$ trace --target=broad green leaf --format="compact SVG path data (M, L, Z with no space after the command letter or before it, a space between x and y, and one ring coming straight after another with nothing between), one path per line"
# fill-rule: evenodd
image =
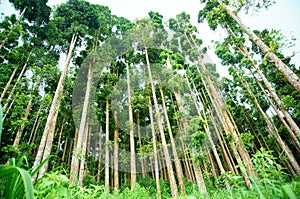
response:
M0 178L3 180L5 189L4 194L5 192L5 198L23 198L25 195L25 198L30 199L34 198L33 187L30 174L25 170L21 168L13 166L0 166Z
M286 184L282 186L283 191L288 198L291 199L296 199L297 198L295 194L290 186L291 185Z

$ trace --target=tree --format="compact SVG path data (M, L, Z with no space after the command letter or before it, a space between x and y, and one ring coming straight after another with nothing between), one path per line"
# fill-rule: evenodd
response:
M43 134L42 139L40 143L38 153L37 153L33 167L33 169L36 169L38 165L50 155L52 146L53 139L54 129L56 122L59 106L60 102L60 98L63 91L64 83L72 56L76 41L77 37L76 35L73 35L70 48L68 53L67 60L66 64L63 70L53 99L45 127ZM49 163L45 163L39 172L38 178L39 176L39 178L43 176L47 170L48 164ZM33 176L33 181L35 181L38 175L34 175L36 176ZM52 125L52 130L51 128Z
M209 1L206 5L208 6L203 9L204 10L199 12L199 17L198 22L202 22L204 18L207 18L211 23L213 28L215 29L218 23L224 23L224 19L227 20L229 19L224 17L226 12L229 17L233 19L237 25L241 28L244 33L247 34L250 40L257 45L257 46L265 55L270 61L283 75L296 90L300 93L300 81L298 75L294 72L275 54L272 49L268 46L248 27L240 20L235 13L231 11L227 4L222 2L221 0L216 0L214 1ZM214 22L212 22L217 16L223 16ZM267 6L269 4L262 4ZM212 13L216 11L218 13ZM205 0L201 2L206 2ZM250 4L254 2L249 2ZM269 1L266 2L269 3Z

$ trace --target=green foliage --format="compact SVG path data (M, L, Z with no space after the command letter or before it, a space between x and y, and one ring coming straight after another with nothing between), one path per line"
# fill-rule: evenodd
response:
M97 183L94 177L95 176L89 175L91 174L86 174L85 176L84 174L83 183L83 184L87 186L92 185L96 185Z
M2 106L0 102L0 145L1 147L1 143L2 131L3 121L3 117Z
M292 189L290 185L286 184L284 185L281 186L281 187L286 197L287 198L291 199L295 199L297 198L296 195Z
M141 198L157 198L157 196L155 180L148 176L144 178L137 177L138 182L133 190L129 190L129 183L123 184L119 191L109 192L104 190L103 186L92 184L86 185L82 187L75 186L69 187L69 179L59 171L47 174L42 178L35 184L35 194L36 198L72 198L77 199L87 198L91 199L95 198L112 199L121 199L126 198L130 199ZM283 181L278 184L262 184L262 181L253 181L254 188L250 190L246 187L245 183L241 175L234 175L229 172L225 172L219 177L215 183L215 185L218 189L211 187L206 194L200 193L196 184L184 179L187 195L186 197L180 196L181 199L202 198L214 198L218 199L229 198L272 198L285 198L294 199L296 195L300 192L300 181L296 179L290 183L286 183ZM162 192L162 198L171 198L169 182L160 179L160 183ZM270 157L263 152L257 154L256 158L258 162L265 160L265 157ZM230 189L226 188L226 184L230 184ZM264 171L260 170L260 174Z
M240 137L241 137L242 142L245 146L248 150L249 149L253 147L254 143L253 144L254 137L255 136L250 133L242 133Z
M140 186L138 183L136 183L134 188L135 189L131 190L128 188L127 188L121 193L116 198L146 198L157 198L155 197L150 195L150 194L145 188Z
M29 199L33 198L33 187L30 174L25 170L21 168L14 166L0 166L0 194L1 198L13 199L14 198L24 198L24 197Z
M26 9L24 16L28 19L29 22L35 22L39 25L41 25L44 23L48 23L51 10L51 8L47 5L47 1L49 0L32 1L22 0L9 0L9 2L13 3L14 6L17 10L22 11L25 9Z
M26 157L23 156L18 162L16 166L15 162L14 158L10 160L10 165L1 165L0 168L0 198L14 199L15 198L24 198L31 199L34 197L33 192L33 186L29 172L22 168L19 168L23 165L23 161L24 159L28 167L28 163Z
M68 189L69 184L69 180L66 176L61 174L57 171L52 173L47 173L46 176L38 180L35 184L35 195L37 199L40 198L70 198L71 196L71 189Z
M252 158L252 163L253 161L255 171L257 172L261 183L266 184L279 184L283 182L286 178L287 177L283 170L282 166L276 162L277 159L272 155L272 151L267 151L264 149L259 150L261 151L256 152Z
M26 167L28 167L28 163L27 159L25 156L21 157L16 166L16 162L15 158L10 159L10 165L0 166L0 198L14 199L15 198L26 198L30 199L34 198L34 194L33 185L31 180L31 176L35 175L45 162L49 160L50 156L43 161L34 171L30 173L21 167L23 166L23 161L25 161L26 165Z
M31 158L29 159L34 158L30 156L31 152L31 150L35 148L36 146L35 144L29 143L21 143L16 147L12 145L8 145L1 148L1 150L0 150L3 155L0 159L3 162L10 158L14 157L14 158L18 159L23 157L24 156L29 157Z

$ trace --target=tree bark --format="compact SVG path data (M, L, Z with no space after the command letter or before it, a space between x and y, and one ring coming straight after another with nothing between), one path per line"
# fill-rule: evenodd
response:
M40 163L42 159L46 159L48 157L44 156L44 153L47 140L48 136L49 133L53 133L55 132L50 132L50 126L52 125L56 126L52 122L57 120L54 118L57 112L58 112L60 97L63 91L64 82L67 75L68 68L71 60L77 37L77 36L73 35L72 39L67 58L67 62L63 70L62 71L58 84L55 94L54 98L53 98L51 106L46 123L42 137L36 157L34 162L33 169L34 170L37 168ZM43 176L46 171L47 165L48 167L48 162L46 162L43 166L39 172L39 176ZM32 176L32 181L35 182L37 175ZM49 140L48 145L52 145L52 141L54 140ZM46 150L51 151L51 147L49 150L49 148ZM53 138L51 135L48 137Z
M281 111L284 115L285 116L288 123L291 127L292 131L295 133L299 140L300 138L300 130L298 126L286 109L284 107L281 100L280 99L275 90L267 79L263 73L257 65L252 59L249 53L245 47L241 46L240 45L239 49L244 55L246 57L250 60L254 68L259 75L266 86L266 87L272 96L276 104L277 104Z
M16 147L18 146L26 124L29 114L30 110L31 110L32 104L34 97L34 95L31 95L31 97L27 105L24 116L22 119L22 122L19 128L14 141L13 146ZM40 77L35 84L33 91L33 92L38 89L41 79Z
M109 171L110 157L109 159L110 154L109 143L110 145L109 136L109 101L107 96L106 99L106 112L105 129L105 190L108 191L109 189L110 184L109 183Z
M249 37L249 39L253 41L256 45L258 47L259 47L262 52L266 54L266 56L282 74L295 89L299 92L300 92L300 81L298 76L284 63L281 59L277 57L275 53L271 51L271 49L248 27L231 11L227 5L223 4L220 0L215 0L223 7L224 7L227 13L239 26Z
M85 163L87 148L87 142L88 134L92 132L89 131L88 121L86 125L85 124L84 136L82 142L82 151L80 159L81 159L80 164L79 171L78 184L81 188L83 185L83 181L85 169Z
M149 109L150 121L151 125L152 139L153 148L154 164L154 169L156 184L158 198L161 198L161 191L159 177L158 159L158 155L156 141L155 129L154 125L154 121L152 109L152 105L151 101L150 96L147 96L148 100Z
M127 75L127 82L128 100L128 106L129 118L129 122L130 128L129 126L130 138L130 162L131 179L130 183L131 189L134 189L136 181L136 161L135 146L134 129L133 116L132 107L131 96L130 77L129 65L127 61L126 63Z
M101 177L101 173L102 157L102 135L103 131L102 128L102 124L100 124L99 135L100 135L99 138L99 146L98 161L98 167L97 178L97 182L100 183Z
M6 85L3 90L0 97L0 104L7 91L13 79L18 68L19 67L15 67L15 69L14 69L12 74L11 75L9 80L6 84Z
M86 125L88 125L88 114L90 102L90 95L92 86L93 72L93 67L94 61L95 61L93 57L91 57L91 63L89 63L87 76L87 80L85 94L82 112L80 122L77 141L76 146L73 151L73 152L70 175L70 184L71 186L76 184L77 183L76 176L78 175L79 165L79 159L81 156L83 163L84 161L85 155L81 153L83 153L83 146L87 147L86 146L87 139L85 133L86 135ZM81 186L80 183L79 186Z
M10 92L6 102L2 108L2 111L5 112L8 106L9 102L12 98L13 95L16 88L16 87L20 81L24 73L30 59L32 51L31 51L28 56L26 61L14 85ZM4 90L2 94L0 100L0 104L3 96L4 98L4 95L6 91L5 89L8 89L8 87L6 88L4 88Z
M165 102L164 95L162 88L160 86L160 91L163 108L166 122L167 124L168 131L170 139L172 150L174 158L175 167L178 179L179 184L181 189L181 192L182 196L185 196L186 194L183 179L183 175L182 168L180 164L180 159L179 161L178 154L176 149L176 145L173 137L173 133L171 127L169 119Z
M54 169L56 165L58 155L60 147L61 139L64 126L65 118L65 116L62 121L60 130L59 137L57 145L57 148L55 153L55 157L53 163L52 169Z
M150 81L151 87L154 103L155 110L156 114L156 118L158 123L159 130L162 142L162 145L166 161L166 165L170 182L172 197L176 198L178 197L178 193L177 186L175 178L171 160L168 149L166 139L164 133L162 122L160 115L157 98L156 96L154 83L153 81L149 58L147 48L148 47L144 46L146 56L147 68Z
M113 115L115 123L114 136L114 173L114 189L117 190L119 189L119 156L119 134L118 117L118 113L117 109L114 109L113 111ZM116 83L114 90L117 91L117 85Z

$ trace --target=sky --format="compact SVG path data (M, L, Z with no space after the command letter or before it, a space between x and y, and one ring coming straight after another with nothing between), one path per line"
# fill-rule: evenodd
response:
M123 0L87 0L91 3L105 5L109 7L113 14L125 17L133 21L140 18L146 17L148 12L151 11L159 12L163 16L165 21L170 18L174 18L178 14L185 11L191 15L191 21L198 29L200 38L204 41L204 46L209 46L212 48L208 52L208 56L219 66L217 70L221 73L226 73L225 69L220 67L218 59L213 52L213 45L212 40L218 40L222 39L222 31L217 31L215 32L211 31L206 23L201 24L197 23L197 16L201 6L199 0ZM295 46L290 49L284 51L285 55L291 55L294 50L296 53L292 60L299 69L300 63L300 16L299 12L300 4L300 0L276 0L276 4L272 6L267 10L263 10L258 13L245 15L239 14L244 23L252 29L264 30L265 28L270 29L276 29L281 30L284 35L288 38L296 37ZM7 14L14 12L14 10L10 5L8 0L1 0L0 9L0 13L3 12ZM66 1L67 0L48 0L48 5L52 7Z

